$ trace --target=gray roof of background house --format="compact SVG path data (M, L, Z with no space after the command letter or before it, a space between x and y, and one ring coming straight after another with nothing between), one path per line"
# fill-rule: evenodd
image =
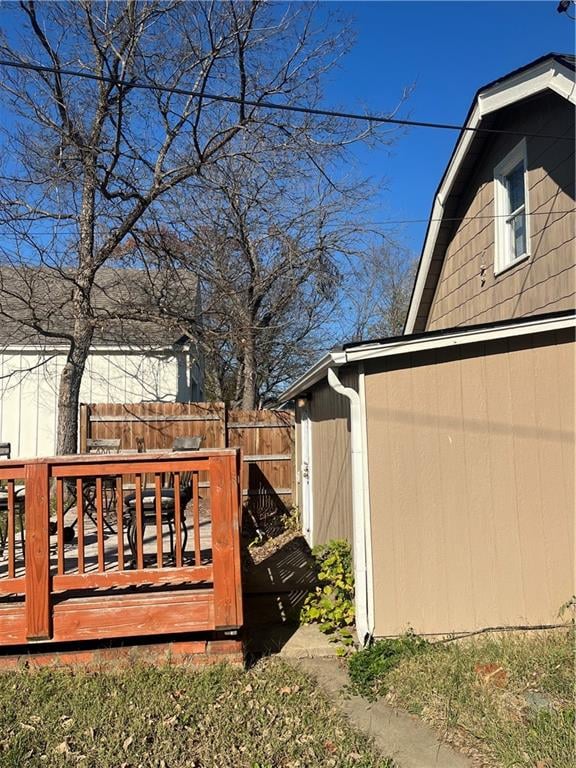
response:
M110 345L128 348L149 347L170 347L185 336L185 328L191 328L197 319L198 280L188 272L170 274L156 270L119 268L102 268L98 271L91 297L95 325L93 345ZM44 346L65 341L74 321L72 298L75 270L58 270L45 267L23 266L0 266L0 348L11 345Z

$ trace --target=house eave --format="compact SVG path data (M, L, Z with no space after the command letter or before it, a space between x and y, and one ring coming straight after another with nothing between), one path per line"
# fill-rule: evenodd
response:
M329 368L387 357L405 355L418 352L511 338L533 334L576 328L576 311L570 311L550 315L516 319L512 322L506 321L485 326L465 326L447 331L432 331L427 333L417 334L413 338L397 337L390 341L360 343L342 350L335 350L325 355L289 388L280 396L280 402L285 402L303 394L326 376Z
M282 393L279 399L279 403L285 403L304 393L325 377L330 366L334 364L334 360L333 355L338 353L329 352L324 355L315 363L298 379L286 390Z

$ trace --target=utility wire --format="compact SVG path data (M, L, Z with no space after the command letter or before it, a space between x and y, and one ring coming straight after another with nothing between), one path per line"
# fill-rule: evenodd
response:
M72 70L1 59L0 65L11 68L76 77L110 84L127 90L136 89L156 91L248 106L295 113L387 124L415 127L452 130L464 132L484 133L556 140L573 140L573 136L557 136L545 134L536 134L485 127L473 127L428 121L419 121L375 115L354 113L284 104L262 100L255 100L206 92L156 84L143 83L135 79L124 81L109 77Z
M379 222L373 222L380 224L411 224L433 222L458 222L480 220L487 219L510 218L510 214L501 214L493 215L478 215L467 217L454 217L432 218L396 220L386 220ZM562 215L576 212L576 208L558 211L532 212L523 213L525 217L540 216L551 216Z
M481 220L493 220L499 218L509 218L509 214L489 215L478 215L466 217L420 218L422 219L406 219L373 221L368 223L385 225L392 224L396 225L405 224L412 224L442 222L459 222ZM9 236L17 237L36 236L44 235L48 236L58 234L57 228L53 230L40 231L31 229L24 233L12 232L1 232L1 226L0 231L2 237ZM576 212L576 208L557 211L528 212L524 214L526 217L543 216L553 216L564 215ZM175 224L174 220L161 220L160 223L165 224ZM60 232L59 234L66 235L74 235L75 229L69 232ZM74 226L69 224L65 226Z

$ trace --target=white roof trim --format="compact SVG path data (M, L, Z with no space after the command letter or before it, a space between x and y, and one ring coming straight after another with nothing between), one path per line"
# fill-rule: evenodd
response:
M168 345L156 346L91 346L89 355L105 354L112 355L120 354L131 355L173 355L180 352L185 352L189 351L189 344L185 345L177 345L175 342L172 346ZM42 345L31 345L17 344L0 347L0 355L19 354L50 355L59 354L67 354L70 346L62 344L52 344L48 341Z
M512 104L548 89L567 99L571 104L576 104L576 86L573 72L555 59L550 58L530 69L494 85L479 94L475 106L465 127L474 128L479 127L483 117ZM407 318L405 334L412 333L415 325L441 222L433 221L427 234L420 263L416 282ZM460 167L468 151L474 136L473 131L465 131L459 141L445 174L444 180L436 196L431 219L442 218L444 204L451 190Z
M400 337L394 341L363 344L344 350L333 351L325 355L289 388L281 395L280 402L285 402L294 398L326 377L328 368L379 358L403 355L428 350L459 346L556 330L576 328L576 315L572 314L563 317L554 316L543 319L535 319L519 320L517 324L505 324L476 329L465 326L450 333L434 332L403 341Z
M290 400L301 392L312 386L326 376L328 368L334 364L334 355L339 353L328 352L312 366L288 389L283 393L279 399L281 403L286 402Z

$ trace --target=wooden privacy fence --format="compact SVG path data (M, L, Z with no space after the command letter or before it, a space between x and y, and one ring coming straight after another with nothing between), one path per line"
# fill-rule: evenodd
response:
M244 502L262 518L290 509L294 500L294 419L292 413L272 410L244 411L227 409L224 403L191 403L147 402L135 404L81 404L80 409L80 451L86 452L87 439L120 439L121 450L161 450L170 449L176 436L202 436L202 448L241 448L243 455L242 488ZM200 491L206 493L205 482L201 476Z
M2 551L0 555L0 645L18 645L33 641L72 641L210 631L237 631L242 625L242 595L240 561L239 451L223 450L188 453L81 456L3 462L0 471L2 508L0 514ZM211 489L209 505L199 499L198 480L200 473L206 474ZM172 497L164 479L168 473L172 479ZM153 476L153 482L146 487L145 476ZM186 483L191 493L182 494ZM168 510L165 497L173 500Z

